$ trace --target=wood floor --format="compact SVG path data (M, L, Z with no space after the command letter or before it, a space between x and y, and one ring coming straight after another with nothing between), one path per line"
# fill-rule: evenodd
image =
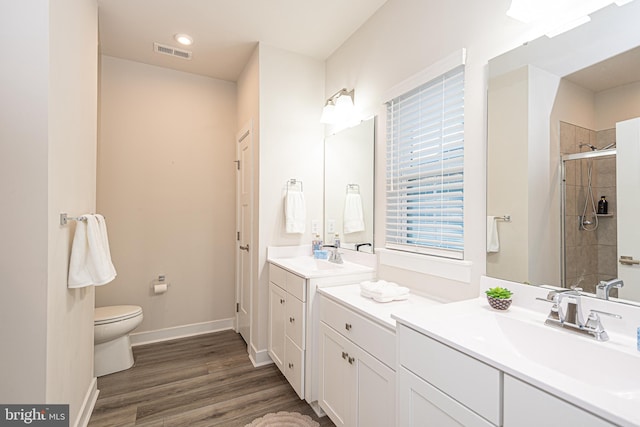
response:
M301 400L275 365L254 368L248 357L245 343L239 335L231 330L194 337L134 347L135 365L131 369L98 378L99 396L88 427L167 426L244 426L256 418L271 412L286 411L308 414L322 426L335 426L328 417L318 418L306 401Z

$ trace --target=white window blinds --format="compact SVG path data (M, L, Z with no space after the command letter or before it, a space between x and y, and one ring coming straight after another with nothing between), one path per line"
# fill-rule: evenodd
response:
M387 102L386 238L386 247L459 259L463 259L464 237L463 210L464 122L464 64L440 76Z

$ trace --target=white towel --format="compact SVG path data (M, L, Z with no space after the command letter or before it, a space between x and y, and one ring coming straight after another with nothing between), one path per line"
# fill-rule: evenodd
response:
M487 253L494 253L499 252L500 245L499 244L498 229L497 220L495 216L487 216Z
M359 193L346 193L345 204L343 223L344 234L359 232L365 229L363 210L361 196Z
M286 233L305 233L306 215L306 206L303 192L298 190L288 189L285 201L285 217Z
M103 285L112 281L117 275L111 259L105 220L101 215L82 214L86 221L77 221L71 254L68 279L68 288L76 288L94 285Z
M384 280L380 280L376 282L366 281L360 283L361 292L361 296L373 299L378 302L388 302L408 299L410 291L409 288L399 286L393 282L388 282Z

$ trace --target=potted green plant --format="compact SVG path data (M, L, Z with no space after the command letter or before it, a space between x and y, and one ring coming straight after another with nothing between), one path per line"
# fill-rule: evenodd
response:
M489 289L485 291L490 306L495 309L500 310L504 310L508 309L512 302L512 298L513 293L509 290L505 288L499 287L495 287Z

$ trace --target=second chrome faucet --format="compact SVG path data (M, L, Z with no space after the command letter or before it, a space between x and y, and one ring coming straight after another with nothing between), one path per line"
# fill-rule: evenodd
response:
M545 323L550 326L565 328L572 331L593 336L598 341L607 341L609 337L602 324L599 315L601 314L611 316L620 319L619 315L598 310L591 309L585 322L582 310L582 295L579 288L560 290L549 292L546 299L540 297L539 299L553 304Z

